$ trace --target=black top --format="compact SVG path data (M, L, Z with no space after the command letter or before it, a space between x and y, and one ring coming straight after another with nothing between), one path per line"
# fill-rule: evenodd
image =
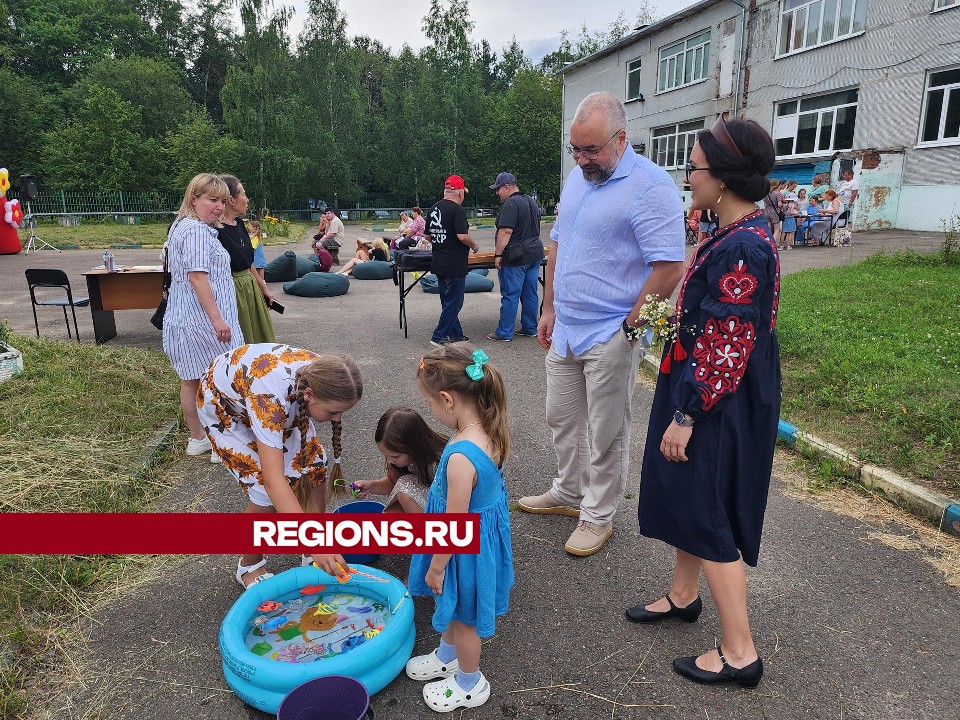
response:
M459 240L457 234L468 234L467 214L460 204L447 199L441 199L430 209L425 234L431 238L432 248L431 271L441 277L462 277L468 274L468 256L471 249Z
M512 247L518 244L523 248L523 255L513 261L508 261L506 249L502 260L502 265L513 266L525 265L543 259L544 255L543 243L540 238L540 213L539 208L531 198L518 191L507 198L504 202L496 221L496 228L509 228L513 230L508 246Z
M237 272L249 269L253 263L253 248L248 231L242 219L238 219L236 225L222 225L218 230L218 236L219 240L230 256L231 272Z
M387 261L388 259L387 255L385 251L379 248L373 248L371 251L371 259L379 261Z

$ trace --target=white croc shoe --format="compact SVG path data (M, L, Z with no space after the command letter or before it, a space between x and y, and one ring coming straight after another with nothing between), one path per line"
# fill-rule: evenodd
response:
M259 562L248 566L242 566L239 560L235 576L237 582L246 589L273 576L271 572L265 572L252 580L249 585L243 581L243 575L261 568L266 564L266 558Z
M423 696L426 703L432 710L442 713L450 712L459 708L472 708L484 704L490 697L490 686L482 672L480 678L475 686L469 691L462 690L453 677L446 678L426 684L423 689Z
M456 672L459 666L456 658L447 663L441 662L437 655L437 650L428 654L414 657L407 662L405 669L407 676L412 679L422 681L452 677Z

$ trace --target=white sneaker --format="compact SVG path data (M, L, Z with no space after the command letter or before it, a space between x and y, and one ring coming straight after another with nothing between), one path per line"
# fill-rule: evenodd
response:
M201 455L207 452L210 452L212 448L209 438L205 436L200 440L190 438L186 447L186 454L193 456Z
M211 450L210 455L210 462L216 464L222 463L222 460L215 450Z

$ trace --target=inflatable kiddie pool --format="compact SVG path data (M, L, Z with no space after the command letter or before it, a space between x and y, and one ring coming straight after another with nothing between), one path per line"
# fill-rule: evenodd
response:
M362 565L352 565L353 574L344 582L315 567L304 567L288 570L253 586L243 593L228 612L221 626L219 640L223 670L227 683L240 699L252 707L275 714L282 700L294 688L313 678L332 675L345 675L361 681L371 696L383 688L401 672L412 653L415 638L413 603L404 584L388 573Z

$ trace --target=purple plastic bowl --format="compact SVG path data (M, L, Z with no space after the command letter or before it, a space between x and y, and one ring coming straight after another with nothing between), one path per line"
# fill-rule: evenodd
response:
M369 695L364 685L359 681L351 677L340 675L331 675L311 679L294 688L281 702L277 711L277 720L364 720L373 716L369 706Z

